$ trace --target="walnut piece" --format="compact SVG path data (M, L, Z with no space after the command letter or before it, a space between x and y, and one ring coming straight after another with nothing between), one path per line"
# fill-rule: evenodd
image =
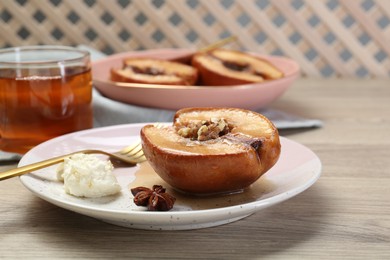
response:
M176 127L177 132L180 136L194 140L203 141L214 139L227 134L231 131L232 126L228 124L225 119L221 118L211 118L210 120L196 121L191 121L183 125L177 126Z

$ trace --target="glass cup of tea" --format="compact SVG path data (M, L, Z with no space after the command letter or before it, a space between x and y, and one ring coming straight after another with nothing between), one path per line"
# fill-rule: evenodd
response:
M36 145L51 138L72 132L93 127L92 102L92 82L90 57L89 52L66 46L26 46L12 48L0 49L0 150L23 154Z

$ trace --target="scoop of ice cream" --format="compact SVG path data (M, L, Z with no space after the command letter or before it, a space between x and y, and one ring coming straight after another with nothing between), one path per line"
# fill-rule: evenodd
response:
M121 188L116 178L113 174L113 164L108 160L102 160L91 154L77 154L65 159L63 163L58 166L57 173L57 177L59 180L64 182L64 186L65 192L78 197L101 197L118 193Z

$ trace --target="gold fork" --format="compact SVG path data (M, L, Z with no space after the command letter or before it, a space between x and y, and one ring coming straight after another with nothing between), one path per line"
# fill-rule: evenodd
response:
M130 165L134 165L141 162L146 160L143 154L142 147L139 142L138 144L126 147L119 151L114 153L110 153L102 150L90 149L83 150L56 157L42 161L20 167L3 172L0 173L0 181L3 180L14 177L29 173L33 171L47 167L56 164L63 162L65 158L67 158L73 155L81 153L88 154L103 154L109 156L109 157L126 163Z
M142 149L142 145L140 140L133 144L124 148L117 152L112 153L101 150L93 149L88 149L75 152L45 160L13 169L0 173L0 181L3 180L14 177L29 173L33 171L47 167L64 161L64 159L76 154L82 153L87 154L103 154L109 156L109 157L126 163L130 165L135 165L142 162L146 160ZM161 129L164 125L160 123L155 123L154 126Z

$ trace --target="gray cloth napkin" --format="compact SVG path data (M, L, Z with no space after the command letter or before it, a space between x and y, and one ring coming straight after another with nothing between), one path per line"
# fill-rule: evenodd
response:
M93 95L94 121L94 126L98 127L121 124L131 123L154 122L171 122L176 111L153 108L147 108L123 103L107 98L102 95L96 90L94 90ZM275 125L279 129L305 128L322 127L322 121L315 119L309 119L290 114L279 110L271 109L262 109L257 111L270 119Z
M130 104L123 103L107 98L95 89L93 89L94 127L101 127L105 126L131 123L154 122L171 122L175 111L155 108L150 108L137 106ZM309 119L290 114L285 112L273 109L262 109L257 111L270 119L278 129L290 129L305 128L322 127L322 121L315 119ZM106 56L102 53L85 45L81 45L77 48L88 50L91 54L91 60L97 60ZM9 161L14 161L20 159L20 155L0 151L0 162Z

